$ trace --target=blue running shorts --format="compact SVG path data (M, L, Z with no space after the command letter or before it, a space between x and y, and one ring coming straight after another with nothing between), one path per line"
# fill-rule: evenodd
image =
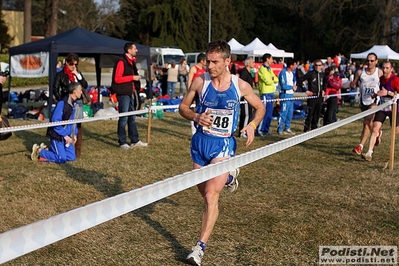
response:
M211 160L215 158L219 158L230 157L234 156L236 149L236 140L233 136L224 138L220 137L214 137L206 135L201 132L196 132L193 136L191 142L191 156L193 161L197 164L203 166L210 164Z

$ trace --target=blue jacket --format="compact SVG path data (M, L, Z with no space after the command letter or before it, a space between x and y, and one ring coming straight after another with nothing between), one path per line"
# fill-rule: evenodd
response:
M54 110L51 118L51 122L55 122L71 120L75 119L76 109L76 104L69 95L68 95L58 102ZM72 131L75 130L74 134L77 136L78 130L75 124L70 124L66 125L62 125L50 127L47 130L47 137L54 140L60 141L64 141L64 137L69 135L70 136L72 135Z
M285 67L279 74L279 80L280 92L285 94L287 90L293 90L294 86L292 85L288 85L287 82L287 77L286 72L287 74L287 70ZM292 71L292 73L294 77L294 73Z

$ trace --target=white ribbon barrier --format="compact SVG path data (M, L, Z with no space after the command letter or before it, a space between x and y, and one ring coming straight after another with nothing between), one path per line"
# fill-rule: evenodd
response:
M14 126L10 127L0 128L0 133L12 132L25 130L29 130L41 128L45 128L53 126L72 124L77 123L81 123L92 122L102 120L107 120L119 117L148 113L148 110L140 110L138 111L134 111L128 112L107 116L97 117L68 120L56 122L48 122L29 125L18 126Z
M144 114L158 110L167 109L178 109L180 105L162 105L160 106L150 106L149 108L141 110L122 113L115 115L87 118L78 119L70 120L55 122L48 122L29 125L17 126L0 128L0 133L14 132L18 131L31 130L41 128L45 128L53 126L72 124L77 123L81 123L92 122L102 120L108 120L121 117L133 115L137 115ZM266 100L269 102L279 101L296 100L301 100L313 98L317 98L319 96L309 96L305 97L296 97L290 98L278 99ZM341 95L353 95L359 93L344 93L346 94L329 95L328 97L336 96ZM246 101L242 101L241 104L247 103Z
M0 234L0 263L3 263L63 239L130 212L186 189L234 169L248 164L303 142L374 113L392 104L392 100L382 105L342 120L296 136L286 139L277 142L208 166L188 172L124 193L46 219L18 228Z

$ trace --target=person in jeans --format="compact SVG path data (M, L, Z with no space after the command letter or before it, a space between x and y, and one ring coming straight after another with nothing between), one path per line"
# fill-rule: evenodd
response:
M140 88L140 75L138 74L138 70L135 63L136 59L135 57L138 51L134 43L126 43L124 46L124 50L125 54L117 61L113 70L112 81L112 90L116 93L118 102L118 109L119 113L122 113L134 111L136 106L134 102L140 100L137 92ZM118 127L117 131L118 137L118 142L121 149L128 150L135 147L143 147L147 146L147 143L140 141L136 123L135 120L135 115L121 116L118 121ZM131 141L131 145L128 145L126 139L126 123L128 127L128 135Z
M275 74L271 68L271 66L273 63L273 58L271 54L265 53L262 58L264 64L259 68L258 77L259 81L258 82L258 87L260 96L263 103L266 109L266 113L259 127L258 135L262 136L267 135L272 135L270 131L270 127L272 119L273 109L273 104L272 100L274 99L274 94L276 90L276 84L278 84L278 78Z
M175 62L173 62L172 61L171 66L167 73L167 88L169 97L172 99L174 98L175 90L178 79L178 69L176 66Z
M180 89L179 87L180 92L180 96L182 96L184 95L184 91L183 84L186 89L186 92L188 92L188 83L187 77L188 79L188 68L185 57L184 59L183 57L180 61L178 69L178 72L180 84Z

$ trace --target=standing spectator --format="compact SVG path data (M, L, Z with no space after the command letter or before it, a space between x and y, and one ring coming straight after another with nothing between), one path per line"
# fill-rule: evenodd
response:
M262 104L248 83L229 73L227 69L230 62L230 47L225 41L214 41L208 45L206 55L208 72L194 80L188 93L184 97L179 109L180 114L185 118L195 122L197 126L197 131L191 139L191 156L194 163L193 168L198 169L204 166L217 163L234 156L236 148L236 141L233 135L238 123L238 112L240 96L244 97L256 110L253 121L243 128L242 132L246 132L247 136L246 146L248 147L254 140L254 132L257 125L261 120L265 111ZM239 170L233 170L231 175L227 172L201 183L197 187L203 198L205 207L202 217L202 224L198 241L187 258L190 263L200 266L207 242L213 230L219 214L218 205L219 196L225 186L229 192L234 192L238 186L237 176ZM196 111L189 108L196 97L197 99Z
M88 104L91 100L91 99L87 92L88 83L87 82L80 71L78 69L79 58L77 54L71 53L66 56L65 60L65 64L62 71L58 72L55 77L54 85L53 89L53 93L57 101L61 100L63 98L68 95L68 85L73 82L77 82L80 83L83 89L82 91L81 98L76 101L79 106L79 112L76 118L83 119L83 104ZM77 140L75 146L76 158L81 156L82 143L83 137L83 132L81 123L77 123L78 131Z
M165 65L163 69L162 67L161 76L161 80L162 96L167 95L168 93L168 83L167 81L168 77L169 63L167 62L165 62Z
M276 90L275 84L279 83L277 77L271 68L271 64L273 63L273 58L271 54L265 53L262 58L263 64L259 69L258 75L259 81L258 87L260 96L263 103L266 109L266 113L260 125L259 124L260 131L258 132L260 136L268 135L272 135L270 131L270 125L272 120L273 108L273 104L272 100L274 99L274 95Z
M188 66L185 58L182 58L180 61L178 69L178 72L180 84L180 96L183 96L184 91L183 84L186 89L186 93L188 90L188 86L187 82L188 74Z
M134 43L126 43L124 46L124 50L125 54L119 58L114 67L112 78L112 89L116 94L119 105L118 108L119 113L131 112L135 110L135 105L134 101L140 100L137 93L140 87L140 80L141 78L138 72L135 61L135 57L138 51ZM139 140L139 136L135 119L135 115L124 116L118 118L118 127L117 131L118 137L118 142L121 149L128 150L134 147L144 147L148 144ZM128 127L128 135L131 141L131 145L128 145L126 139L126 123Z
M171 99L173 99L174 98L175 90L178 79L178 69L176 66L175 62L172 62L170 67L167 73L167 82L168 94Z
M338 72L338 68L334 67L332 68L328 68L325 75L326 75L326 89L325 93L327 96L327 108L326 113L324 116L324 123L322 124L327 125L336 122L336 116L338 105L338 99L341 99L341 96L329 96L332 95L341 94L342 80Z
M306 74L306 73L303 61L298 61L297 67L295 73L296 80L300 77L301 77ZM299 84L297 84L297 92L304 92L305 90L305 88L299 86Z
M296 62L292 59L288 59L286 64L287 66L280 72L279 77L280 92L279 97L281 99L292 99L290 100L282 100L280 103L280 107L278 123L277 131L278 135L286 134L287 135L295 135L295 133L291 130L290 126L294 110L293 109L294 102L293 101L294 92L298 89L297 88L294 76L294 71L296 67ZM285 126L285 130L283 132L283 126Z
M393 71L393 67L391 62L385 62L383 65L383 75L380 79L380 89L377 93L381 98L381 104L389 101L395 96L395 92L399 92L399 77L395 75ZM381 136L382 134L381 127L388 116L392 127L392 106L388 106L388 107L375 113L373 125L372 132L369 143L369 148L366 154L362 154L362 157L367 161L371 161L373 152L374 146L378 146L381 142ZM396 123L395 134L399 134L399 107L397 110Z
M236 75L237 73L235 64L231 61L229 66L229 70L232 75Z
M206 56L204 53L200 53L197 57L197 61L196 65L192 66L190 69L188 76L188 87L190 90L191 85L195 78L200 76L204 74L206 71L205 66L206 68ZM196 128L193 121L190 121L192 135L194 135L196 131Z
M204 53L200 53L197 57L197 61L196 65L192 66L190 69L188 76L188 88L190 88L191 84L195 78L205 73L206 71L205 67L206 65L206 56Z
M5 77L7 76L0 76L0 122L1 120L1 116L3 101L3 85L7 78Z
M353 89L354 88L359 85L360 89L360 107L361 111L365 111L369 109L374 108L377 106L379 99L377 93L380 89L380 77L383 75L382 70L377 68L378 63L378 59L376 53L369 53L366 60L367 68L362 68L357 71L354 80L350 85ZM353 150L356 154L361 155L365 143L370 136L370 133L373 127L374 114L366 116L363 120L363 127L360 139L362 140L360 142Z
M240 103L240 112L239 129L240 133L244 127L246 127L253 118L253 108L246 100L245 103ZM253 57L247 57L244 62L245 67L242 70L240 74L240 78L250 84L251 88L253 88L253 78L250 72L254 67L254 61ZM243 132L239 134L241 138L247 138L247 136L245 132ZM244 101L244 97L241 97L240 102Z
M322 70L323 71L325 71L327 68L336 66L336 63L335 65L334 61L330 55L329 57L328 55L327 60L324 64Z
M307 60L304 66L305 72L305 73L312 70L310 60Z
M303 86L303 83L306 79L308 87L305 94L309 97L313 97L307 99L308 110L307 114L305 118L304 127L304 132L306 132L317 128L320 116L321 108L323 100L323 93L325 89L325 84L324 80L325 76L322 71L323 65L321 60L317 59L314 63L314 69L308 72L297 80L297 83Z
M57 63L56 67L56 71L57 73L62 71L63 70L63 66L61 60L58 60Z
M63 125L48 127L46 136L50 138L50 147L49 151L43 144L40 145L34 144L32 148L31 158L33 161L50 162L63 163L76 160L75 148L73 144L76 144L78 130L76 124L69 124L67 125ZM77 118L79 106L76 101L81 97L83 88L82 89L81 83L74 82L68 84L67 89L68 94L57 103L51 118L51 122L57 122L71 120Z

